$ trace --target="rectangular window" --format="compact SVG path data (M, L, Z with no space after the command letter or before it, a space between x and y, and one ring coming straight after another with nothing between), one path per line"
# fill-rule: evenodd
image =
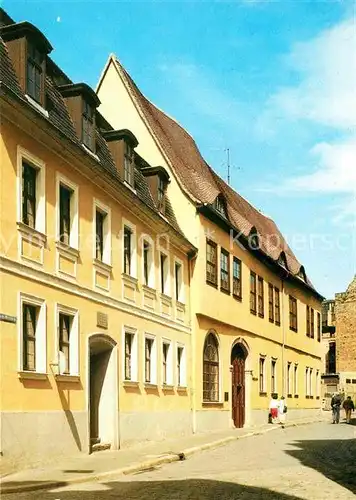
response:
M294 367L294 395L298 395L298 365L295 364Z
M240 300L242 299L242 290L241 269L241 262L237 257L233 257L233 293L234 297Z
M316 389L315 393L317 398L320 398L320 374L319 370L316 370L316 380L315 378L316 385Z
M274 289L272 284L268 284L268 295L269 313L269 321L273 323L274 321Z
M22 307L22 312L23 316L22 323L23 361L22 366L23 370L28 371L36 371L36 334L37 324L39 313L39 307L29 304L24 303Z
M290 329L296 332L297 332L298 328L297 319L297 299L296 299L290 295L289 298L289 317Z
M250 311L252 314L256 314L257 301L256 286L256 275L255 273L251 271L250 274Z
M83 100L82 119L82 143L92 151L96 150L95 149L95 144L94 123L94 119L95 113L94 109L87 101Z
M182 264L178 262L175 262L175 299L178 301L182 301L183 291L182 267Z
M125 332L125 358L124 363L125 371L124 376L125 380L131 381L132 379L132 356L133 344L134 334L127 332Z
M184 386L186 385L185 374L185 350L183 346L177 346L177 386L179 387Z
M169 285L168 278L169 277L168 270L168 256L165 254L161 252L160 255L160 277L161 293L168 295L169 293L169 288L168 283Z
M150 268L151 247L151 245L146 241L144 241L143 246L143 266L144 284L148 286L149 286Z
M292 387L291 380L291 364L289 361L287 364L287 395L290 396L291 394Z
M145 382L148 383L153 383L153 348L154 340L151 338L146 337L145 340Z
M262 277L258 277L258 314L260 317L264 317L264 281Z
M260 357L259 362L259 392L261 393L265 393L265 359L264 357Z
M276 360L272 359L271 362L271 392L272 394L277 392L276 377Z
M317 312L317 341L320 342L321 342L321 316L319 312Z
M60 230L59 238L61 242L67 245L70 245L71 221L71 200L73 193L73 191L64 185L60 185L59 199L59 225L60 223L59 232Z
M305 393L308 398L309 396L309 368L307 367L305 371Z
M229 262L229 253L221 247L220 258L220 286L221 290L228 292L230 292L230 283Z
M66 374L70 374L70 362L71 364L70 355L70 346L72 322L73 318L67 314L59 313L59 350L62 354L63 360L63 372L61 369L61 373Z
M43 86L43 73L44 55L32 44L28 43L27 48L27 62L26 85L26 91L28 95L40 104L42 104Z
M309 370L309 396L312 397L314 396L313 389L313 370L311 367Z
M133 151L130 145L126 142L125 143L124 164L124 181L128 184L133 187L134 185L134 168Z
M173 384L172 377L172 370L171 347L171 343L168 341L163 341L162 344L162 381L163 385L171 385Z
M275 292L274 298L275 300L275 323L278 327L280 324L280 291L276 286L274 290Z
M210 240L207 240L206 245L206 281L211 284L217 285L217 244Z
M310 337L310 308L307 304L306 309L306 336Z
M131 269L132 249L131 244L132 236L132 232L130 228L126 226L124 226L124 273L128 275L131 275Z
M158 178L158 205L159 209L163 209L164 205L165 195L166 187L166 183L164 179L160 176Z
M310 334L311 338L313 338L315 337L314 320L314 310L312 307L310 310Z
M36 228L36 199L37 185L36 187L37 179L37 169L28 164L27 162L23 161L22 164L22 222L28 226L32 228Z
M103 261L104 249L104 222L107 214L98 209L96 209L96 220L95 224L96 244L96 259Z

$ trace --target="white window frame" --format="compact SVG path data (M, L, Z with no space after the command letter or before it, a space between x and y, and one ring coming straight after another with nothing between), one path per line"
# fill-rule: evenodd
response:
M170 257L169 253L161 248L159 250L159 285L160 293L162 293L167 296L171 297L171 285L170 264ZM161 269L161 254L166 256L166 269L164 270ZM162 291L161 286L161 279L162 273L163 271L164 285L164 292Z
M155 289L155 273L154 250L154 245L153 241L151 237L147 235L143 235L142 240L142 281L144 284L144 247L145 243L149 244L150 250L149 249L148 276L148 283L145 285L153 289Z
M93 259L96 260L96 211L97 209L105 214L104 225L103 230L104 234L103 249L103 258L102 262L107 265L111 266L111 261L112 257L111 253L112 239L111 216L111 209L106 205L94 197L93 210Z
M19 223L22 223L22 167L23 160L26 161L38 171L36 179L36 203L35 230L43 234L46 234L46 207L45 184L45 163L40 159L19 145L17 151L17 192L18 196L17 211L17 219Z
M138 382L138 330L135 328L124 324L122 331L122 380L125 382ZM131 379L125 379L125 338L126 334L132 335L131 354Z
M161 364L162 368L161 372L162 376L162 386L173 386L173 346L171 340L166 338L162 338L161 347ZM167 380L165 384L164 382L163 358L163 357L163 345L168 345L167 368Z
M47 322L46 313L46 304L45 299L30 295L20 292L18 298L18 312L19 310L18 319L19 317L18 326L18 371L23 372L25 371L23 365L23 305L28 304L39 308L39 312L36 327L35 338L36 336L35 355L35 371L28 371L28 373L38 373L47 374L47 335L46 326Z
M157 341L156 336L149 333L145 333L144 337L143 350L143 375L144 383L146 384L153 385L157 385ZM150 339L153 340L151 355L151 363L150 380L148 383L145 379L145 351L146 339Z
M266 375L266 362L267 358L266 355L262 354L260 354L258 360L259 358L259 366L258 370L259 376L259 385L260 383L260 360L263 359L264 361L263 365L262 380L263 383L262 392L260 386L259 389L259 393L265 394L267 392Z
M277 374L278 372L277 368L278 364L278 358L272 357L271 358L271 365L270 363L271 369L271 393L278 393L278 379ZM272 364L274 361L274 381L275 389L276 390L272 391Z
M58 363L58 374L65 376L79 376L80 372L80 356L79 333L79 310L66 306L62 304L56 303L55 308L56 312L55 319L56 317L55 328L55 349L56 357L55 364ZM59 314L64 314L72 317L72 321L69 342L69 374L61 373L59 349Z
M174 282L174 295L176 295L176 271L175 273L176 268L176 264L180 265L180 281L179 286L178 297L174 296L175 300L176 300L181 303L184 303L185 299L184 275L184 265L182 260L175 257L174 260L174 278L173 276Z
M131 263L130 276L137 279L137 236L136 225L127 220L128 219L123 218L122 221L122 273L124 273L124 233L125 225L131 232Z
M288 395L293 393L292 380L292 364L291 362L287 362L286 368L287 372L286 376L287 384L287 397Z
M180 378L181 382L179 385L178 382L177 371L176 374L177 379L176 382L176 386L179 387L187 387L187 377L186 356L186 347L185 345L181 343L177 343L176 346L176 354L175 365L177 370L178 368L178 350L179 348L183 350L181 359L180 370Z
M70 227L69 247L79 250L79 189L78 185L74 183L67 178L61 174L57 172L56 177L56 233L57 241L60 241L60 187L61 185L71 190L72 192L70 203L71 216Z
M318 368L316 371L315 381L316 385L316 397L319 398L320 398L320 371Z
M313 384L313 378L314 372L313 368L310 367L309 370L309 395L310 397L314 397Z
M299 370L299 365L296 363L294 363L293 368L293 377L294 383L293 388L294 396L299 395L299 386L298 382Z

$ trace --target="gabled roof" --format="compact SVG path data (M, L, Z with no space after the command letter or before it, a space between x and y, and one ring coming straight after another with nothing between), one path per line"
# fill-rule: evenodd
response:
M165 156L180 186L195 204L212 204L218 195L222 195L225 201L229 220L232 225L248 237L252 228L256 228L261 250L277 264L282 251L285 257L287 271L296 277L301 269L301 264L296 257L273 220L260 212L216 174L203 158L194 140L185 129L147 99L141 92L133 80L115 56L111 56L108 63L113 62L139 113L151 132L159 147ZM306 286L315 289L307 277Z

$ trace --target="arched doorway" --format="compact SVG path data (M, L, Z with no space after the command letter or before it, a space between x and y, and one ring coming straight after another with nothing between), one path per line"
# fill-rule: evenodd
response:
M117 434L118 426L117 422L118 412L117 371L117 359L116 342L109 335L97 334L89 337L89 418L90 440L90 450L101 449L116 449L118 443Z
M246 391L245 382L245 361L247 356L247 352L245 348L241 343L236 343L233 347L231 355L232 377L232 419L235 427L242 428L245 423L245 395Z

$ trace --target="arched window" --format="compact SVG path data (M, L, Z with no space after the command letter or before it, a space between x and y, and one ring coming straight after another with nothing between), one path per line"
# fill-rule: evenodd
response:
M219 359L218 344L216 336L213 333L209 333L205 340L203 356L203 401L212 402L217 402L219 399Z

